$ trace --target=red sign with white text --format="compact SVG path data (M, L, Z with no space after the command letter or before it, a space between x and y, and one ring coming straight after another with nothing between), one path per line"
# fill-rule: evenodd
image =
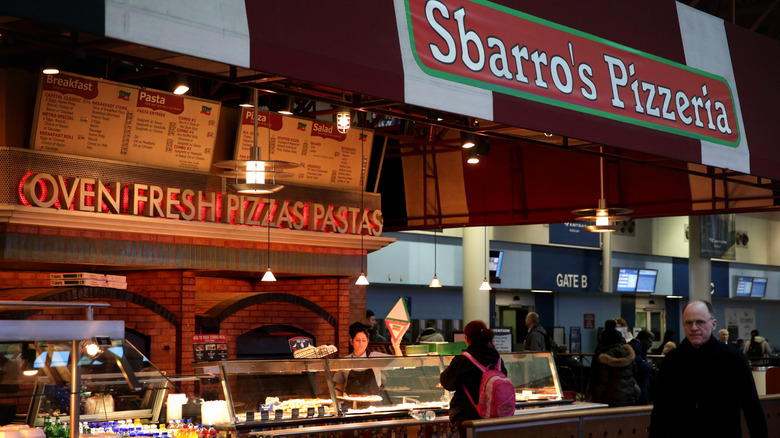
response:
M564 26L483 0L406 0L411 43L418 65L429 75L539 102L623 122L734 147L741 141L732 92L724 78L649 54Z

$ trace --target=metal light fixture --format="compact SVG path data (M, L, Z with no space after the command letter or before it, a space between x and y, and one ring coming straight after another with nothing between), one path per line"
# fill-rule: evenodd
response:
M441 288L442 286L440 282L437 277L437 230L434 230L434 275L429 287L434 288Z
M350 128L351 120L350 110L346 109L340 109L336 114L336 123L338 132L344 134L348 132Z
M462 131L460 133L461 143L461 147L465 149L473 148L476 145L474 133Z
M467 163L472 164L478 164L480 160L476 148L471 147L473 148L468 149L467 156Z
M479 290L486 291L493 290L487 278L487 265L485 264L483 268L484 270L484 278L482 283L479 288ZM487 227L485 224L484 229L484 238L483 253L484 251L483 264L487 257L486 248L489 244L487 236Z
M295 102L293 97L291 96L285 96L282 105L278 112L281 114L288 115L293 115L294 113L294 106Z
M250 156L248 160L230 160L213 163L214 167L229 169L220 173L220 176L235 178L234 182L228 185L236 192L246 194L269 194L277 192L284 188L284 185L276 183L276 177L291 176L286 170L298 167L299 163L275 160L271 160L271 143L270 110L267 114L269 119L268 144L268 160L261 160L261 151L258 145L258 91L254 88L253 93L253 125L253 145L250 149ZM245 182L240 182L239 178L243 178Z
M172 84L174 89L173 93L177 95L182 95L187 93L190 89L189 84L187 79L184 75L180 74L174 74L172 78Z
M361 147L361 175L360 182L361 200L360 219L359 217L360 225L361 249L360 253L361 261L361 273L355 284L358 285L365 286L370 284L365 274L364 261L366 257L363 256L364 247L363 224L363 215L365 214L364 205L364 181L366 164L365 161L363 133L361 124L361 133L360 137Z
M597 209L581 209L572 211L572 213L579 216L576 220L593 223L585 227L587 231L596 232L613 232L617 230L617 223L629 219L626 215L634 211L630 209L620 208L608 208L606 199L604 193L604 159L602 154L600 157L600 197Z

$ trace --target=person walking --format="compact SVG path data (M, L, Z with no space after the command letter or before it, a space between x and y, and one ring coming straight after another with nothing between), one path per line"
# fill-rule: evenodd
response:
M544 328L540 324L540 320L539 315L535 312L530 312L526 315L525 324L528 329L528 333L525 340L525 351L546 351L546 340L547 334Z
M750 438L768 438L767 422L755 386L750 366L746 358L741 352L718 341L713 334L717 324L714 307L707 301L692 301L683 308L683 324L685 336L680 345L669 353L660 365L653 393L653 409L651 415L649 438L713 437L742 438L742 418L743 413Z

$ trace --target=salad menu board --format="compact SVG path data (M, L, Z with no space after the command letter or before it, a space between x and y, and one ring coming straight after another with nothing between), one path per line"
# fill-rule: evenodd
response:
M361 190L361 150L365 164L369 162L374 132L353 128L344 134L339 133L335 125L315 120L284 116L266 111L258 111L258 145L261 151L261 159L265 160L269 159L267 145L270 139L270 159L297 163L301 166L289 171L294 175L279 180L299 185L306 185L338 189ZM249 158L253 143L254 121L254 109L243 107L234 160L245 160Z
M148 164L186 170L209 172L211 164L220 111L220 102L187 97L73 74L42 75L31 139L33 149Z

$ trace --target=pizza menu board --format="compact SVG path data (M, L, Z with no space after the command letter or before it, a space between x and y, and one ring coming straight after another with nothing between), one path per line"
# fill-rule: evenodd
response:
M264 111L258 111L258 134L257 143L261 151L261 159L265 160L269 159L267 146L270 140L270 159L298 163L300 167L289 170L293 175L279 180L297 185L305 185L336 189L361 190L361 150L364 156L365 164L369 162L374 132L352 128L344 134L338 132L336 125L315 120L292 117ZM253 143L254 121L254 109L243 107L235 151L235 160L245 160L249 158Z
M87 156L169 167L184 170L209 172L211 164L220 111L220 103L201 99L185 97L124 84L71 74L42 75L31 139L32 148L37 150Z

